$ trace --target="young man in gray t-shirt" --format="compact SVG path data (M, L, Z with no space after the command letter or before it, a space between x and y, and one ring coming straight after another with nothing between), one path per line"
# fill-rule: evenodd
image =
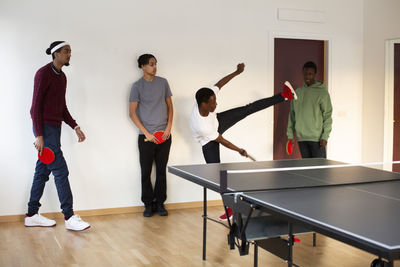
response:
M138 59L138 67L142 69L144 76L134 83L131 89L130 98L130 107L129 111L130 117L139 130L138 144L140 157L141 173L142 193L141 200L146 205L142 216L151 217L155 209L160 216L167 216L168 213L164 206L164 202L166 199L166 167L168 160L171 143L171 131L173 116L173 107L171 98L172 94L170 88L166 79L156 76L157 66L157 60L152 54L143 54ZM156 182L153 190L150 177L153 163L155 160L156 168ZM164 131L162 138L167 141L159 144L156 138L153 134L159 130Z

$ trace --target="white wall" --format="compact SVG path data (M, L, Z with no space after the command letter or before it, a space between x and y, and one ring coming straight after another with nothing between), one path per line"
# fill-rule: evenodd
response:
M67 101L70 111L87 135L87 141L78 145L73 131L67 126L63 125L62 146L68 163L76 210L108 208L140 205L140 169L138 161L137 131L128 116L128 97L131 84L142 75L136 66L136 58L143 52L153 53L158 59L158 74L168 79L173 92L174 113L173 138L169 164L204 163L200 146L192 140L188 126L188 117L193 104L195 91L202 86L215 83L218 79L234 70L237 63L246 62L246 71L227 85L218 97L219 110L247 103L258 98L272 95L273 60L270 46L273 36L282 34L297 37L326 36L330 42L330 68L329 87L334 107L334 124L329 146L329 158L346 161L359 161L361 157L361 142L363 42L363 1L322 1L318 0L296 1L259 0L255 1L223 0L184 1L172 0L103 2L99 1L24 1L2 0L0 4L0 86L1 94L0 111L2 151L0 155L0 215L22 214L26 211L36 154L32 144L34 140L29 112L31 102L34 73L51 59L43 52L53 40L66 40L71 43L72 53L71 66L63 69L68 77ZM251 152L260 160L272 159L272 137L273 119L272 108L249 117L226 133L226 138ZM173 175L168 175L168 203L202 200L202 189ZM281 21L277 19L278 7L324 11L325 23L315 23ZM52 178L45 189L41 212L58 211L60 207ZM243 161L239 154L221 148L222 161ZM218 194L211 194L210 198L218 199Z
M384 128L385 94L385 42L391 39L400 39L400 19L399 15L400 5L400 1L394 0L388 0L384 1L385 5L382 5L383 2L378 0L365 0L364 15L365 34L364 39L364 71L363 108L363 118L362 122L363 128L363 133L362 137L363 143L362 155L363 161L369 162L378 161L383 161L384 145ZM393 95L389 95L389 99L393 100Z

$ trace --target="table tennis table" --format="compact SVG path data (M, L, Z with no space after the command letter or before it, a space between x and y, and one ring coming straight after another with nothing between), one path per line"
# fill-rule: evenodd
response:
M260 221L265 223L264 232L274 228L272 224L276 222L278 226L282 226L282 222L287 223L285 228L279 227L278 235L287 235L287 240L273 235L259 240L254 237L255 253L255 266L257 265L256 250L258 245L263 248L287 261L288 266L296 266L292 259L293 233L316 232L366 251L377 256L370 266L393 266L393 261L400 258L400 173L396 173L363 166L346 166L341 162L324 159L302 159L300 160L284 160L253 162L227 163L169 166L167 171L203 187L203 260L206 260L206 238L207 218L207 189L221 193L225 208L229 205L234 211L236 220L228 220L230 229L228 244L234 249L234 237L242 238L241 255L245 255L249 232L245 232L247 226L256 224L255 230L261 229L256 223ZM251 216L253 209L268 215L266 216ZM288 249L282 255L282 249L285 245Z

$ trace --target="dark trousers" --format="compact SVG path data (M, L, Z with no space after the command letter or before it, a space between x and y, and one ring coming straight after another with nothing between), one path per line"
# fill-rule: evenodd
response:
M44 146L49 148L55 153L55 158L53 162L47 165L38 160L36 166L32 185L30 195L30 199L28 205L28 215L31 216L37 214L41 205L39 201L42 197L45 185L49 178L50 173L53 173L56 187L62 211L66 219L70 217L74 214L73 209L73 199L68 177L69 173L67 165L62 153L60 140L61 132L61 126L43 125L43 132Z
M146 135L140 134L138 140L139 152L140 156L141 174L142 194L141 198L142 202L146 205L151 205L154 199L158 204L163 204L167 197L166 192L166 168L168 160L171 143L171 137L161 144L156 144L152 142L144 142L145 136ZM151 174L153 163L155 160L156 170L156 180L154 190L153 189L151 181Z
M217 118L219 123L218 132L222 134L231 127L241 120L250 115L256 112L264 109L281 102L285 100L280 94L275 95L275 96L258 100L244 106L228 110L217 114ZM205 159L206 163L220 163L220 158L219 143L215 141L211 141L202 147L203 155Z
M325 147L321 147L320 144L320 142L306 141L300 141L302 142L298 142L299 148L303 159L304 158L326 158L326 151Z

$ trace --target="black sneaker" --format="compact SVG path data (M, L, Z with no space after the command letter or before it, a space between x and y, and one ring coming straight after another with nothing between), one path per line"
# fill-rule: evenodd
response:
M157 207L157 213L161 216L167 216L168 214L168 212L165 208L163 204L158 204Z
M145 205L145 209L143 213L143 216L146 217L151 217L153 215L152 206L153 205Z
M157 211L157 203L158 202L154 201L151 203L152 211L153 213Z

